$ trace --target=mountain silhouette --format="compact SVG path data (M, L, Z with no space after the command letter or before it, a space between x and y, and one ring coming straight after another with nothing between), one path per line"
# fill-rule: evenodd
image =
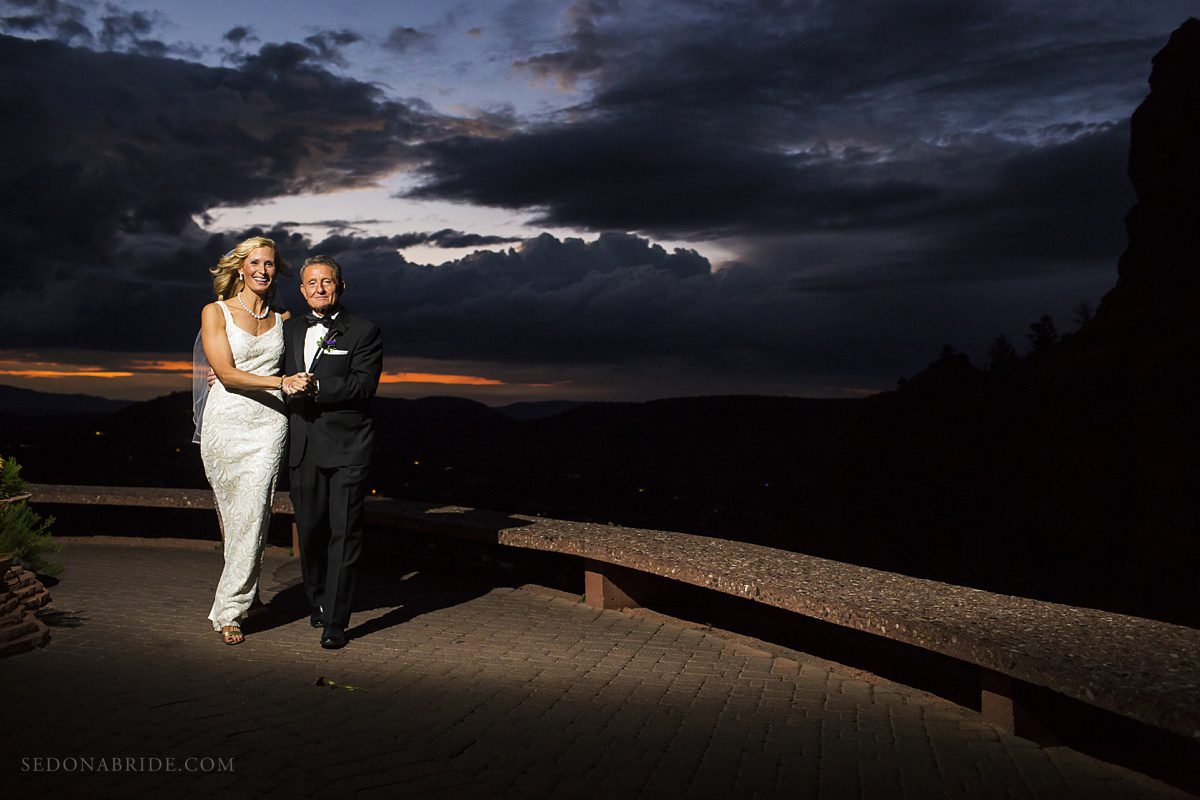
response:
M114 400L82 394L64 394L43 392L4 385L0 385L0 415L9 416L45 416L49 415L87 413L106 414L131 405L132 401Z

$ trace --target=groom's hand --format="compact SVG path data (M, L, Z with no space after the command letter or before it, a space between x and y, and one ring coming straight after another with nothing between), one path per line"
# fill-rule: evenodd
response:
M206 377L207 384L210 389L216 381L217 377L213 369L210 367L207 372Z
M311 379L311 375L307 373L298 373L291 376L285 376L283 380L283 386L285 393L289 396L295 396L312 393L313 388L313 383Z

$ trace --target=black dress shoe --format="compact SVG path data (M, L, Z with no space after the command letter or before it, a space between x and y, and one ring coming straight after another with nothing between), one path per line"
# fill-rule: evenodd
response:
M325 649L339 649L345 646L347 641L344 630L336 627L330 626L325 629L320 641L320 646Z
M312 610L310 617L310 625L314 628L319 628L324 627L323 610L319 607Z

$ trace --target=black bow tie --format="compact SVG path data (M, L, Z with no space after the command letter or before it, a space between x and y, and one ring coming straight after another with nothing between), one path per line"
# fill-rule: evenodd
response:
M311 312L306 313L304 318L308 327L311 327L315 325L322 325L327 327L331 326L333 321L331 317L327 316L318 316Z

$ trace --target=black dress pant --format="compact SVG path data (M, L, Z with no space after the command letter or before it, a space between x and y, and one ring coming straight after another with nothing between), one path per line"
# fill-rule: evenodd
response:
M363 535L363 508L366 490L367 466L320 467L308 458L290 469L291 487L290 493L297 525L304 590L313 608L323 608L326 626L345 628L349 620Z

